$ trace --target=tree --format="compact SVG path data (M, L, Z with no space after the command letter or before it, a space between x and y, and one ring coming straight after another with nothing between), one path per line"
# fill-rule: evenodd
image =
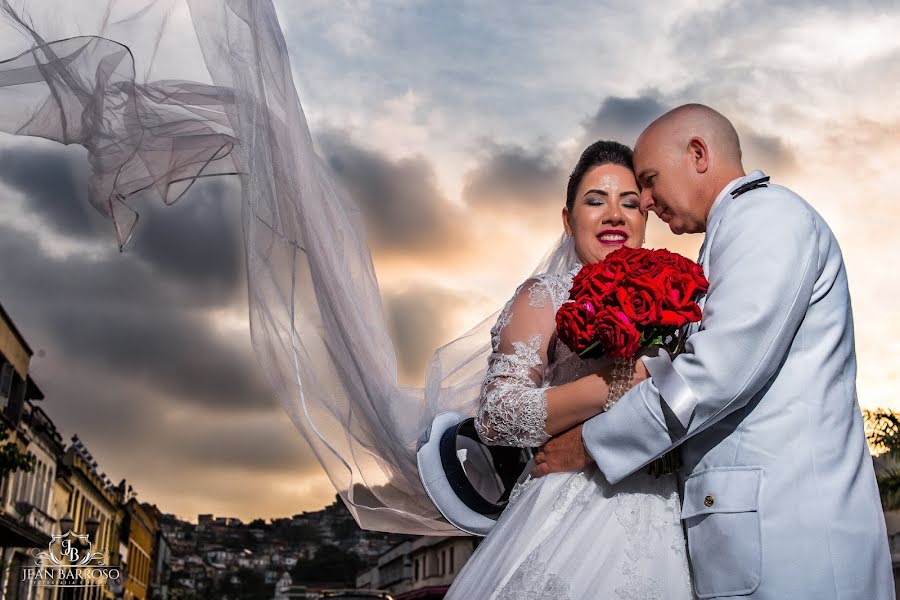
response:
M355 579L358 572L364 565L363 561L352 551L345 551L337 546L322 545L313 559L298 561L296 565L291 572L291 577L295 583L299 582L303 583L320 582L341 583L347 585L355 585Z
M311 525L293 525L284 530L283 538L288 542L293 544L307 542L319 543L321 537L319 528Z
M226 574L217 591L218 597L226 597L241 600L270 600L274 593L274 585L265 584L264 576L249 568L241 567L231 575Z
M22 452L16 444L9 441L9 429L5 423L0 422L0 478L5 476L20 469L26 472L32 472L37 458L31 452Z
M880 408L875 410L863 410L867 440L872 454L877 457L883 457L892 463L887 466L877 475L877 479L883 510L900 510L900 466L896 466L900 459L900 413L887 409Z

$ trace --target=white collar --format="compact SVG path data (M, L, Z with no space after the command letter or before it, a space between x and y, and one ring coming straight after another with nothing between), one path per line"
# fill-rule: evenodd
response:
M721 204L723 199L741 183L745 181L750 181L764 177L766 176L762 171L757 169L746 175L734 179L727 184L720 192L716 198L710 209L706 220L707 230L712 222L714 214Z

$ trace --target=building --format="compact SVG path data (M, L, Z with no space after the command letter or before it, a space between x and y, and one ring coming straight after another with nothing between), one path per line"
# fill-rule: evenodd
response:
M410 553L412 567L412 581L408 592L397 595L396 600L421 600L442 598L463 566L475 549L475 538L458 536L446 537L425 536L413 541Z
M357 576L356 587L360 589L379 589L387 591L395 596L409 590L411 586L412 566L410 555L412 541L404 541L390 549L379 557L376 565Z
M62 453L62 440L53 423L34 403L45 397L29 374L33 352L5 310L0 304L0 426L6 433L8 442L18 448L19 452L30 456L31 466L19 468L7 473L0 472L0 557L6 567L0 573L0 598L10 599L19 598L42 599L46 590L31 590L31 586L20 580L21 569L33 565L34 560L30 553L31 548L38 547L46 548L57 525L53 516L54 488L57 462Z
M438 600L442 598L476 547L476 537L460 536L439 537L435 536L424 536L413 540L400 543L379 557L376 565L357 576L356 588L377 589L388 591L397 600Z
M124 512L120 530L120 537L126 549L122 556L123 570L125 577L123 600L149 600L151 581L153 575L158 529L157 512L154 507L142 505L133 496L128 498L124 505ZM123 497L131 489L124 479L118 485L119 494Z
M171 572L171 564L173 560L173 554L172 547L161 524L164 516L155 505L144 503L142 505L146 511L151 512L157 525L156 539L154 543L155 551L153 558L153 566L151 570L150 593L149 597L153 600L169 600L169 587L168 583Z
M104 553L104 564L122 565L125 549L120 541L120 534L123 518L123 498L120 491L105 474L99 471L97 462L77 435L73 435L70 444L62 458L59 469L61 477L67 479L66 485L70 490L63 515L59 520L63 534L68 529L77 534L87 534L91 551ZM123 583L121 578L113 582L98 582L83 588L59 588L49 600L97 600L121 597L123 590L118 587Z

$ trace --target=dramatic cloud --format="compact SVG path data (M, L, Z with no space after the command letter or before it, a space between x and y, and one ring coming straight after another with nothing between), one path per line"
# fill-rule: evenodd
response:
M13 147L0 147L0 182L22 193L28 204L28 209L58 233L77 238L91 238L103 234L110 235L112 228L102 232L99 226L100 218L87 201L86 152L77 148L67 149L54 145L51 150L48 144L43 144L39 147L29 144L20 144Z
M463 216L458 208L450 204L438 188L433 170L429 163L421 157L391 160L377 151L364 148L351 141L346 134L338 131L325 132L318 138L329 164L366 216L371 232L371 248L377 252L396 252L445 251L464 233L459 221Z
M513 145L502 145L487 143L480 163L466 175L463 198L472 208L499 211L515 210L518 215L538 207L546 208L550 205L564 203L566 171L557 161L556 152L550 149L540 148L532 150Z
M238 183L230 177L218 177L197 183L186 201L167 206L156 203L141 209L141 216L133 237L133 242L126 251L147 262L164 279L172 279L200 296L210 305L226 305L234 303L245 290L246 280L244 271Z
M663 105L658 97L651 95L647 95L632 98L612 97L605 98L596 113L589 119L582 123L585 131L582 140L583 147L599 139L614 140L629 146L633 147L641 131L654 120L674 106Z
M146 203L131 202L140 215L134 236L126 251L130 263L135 258L152 269L159 281L177 284L197 302L212 305L225 305L233 302L246 281L243 274L239 199L235 181L220 177L198 182L191 190L188 201L166 206L160 202ZM6 184L21 200L24 211L36 218L43 232L73 241L90 241L98 248L115 248L115 240L111 223L89 204L86 198L88 167L83 148L65 148L53 143L28 143L0 147L0 184Z
M116 374L127 375L137 384L144 385L186 403L198 403L217 410L234 411L269 409L274 405L271 394L261 382L259 371L250 353L242 349L235 336L227 337L215 331L212 306L198 306L189 302L190 297L150 268L117 252L100 258L75 255L55 257L45 252L34 236L0 224L0 256L16 258L0 262L0 279L17 283L5 291L4 300L18 320L39 325L53 342L52 353L58 358L77 357L79 363L87 363Z
M390 292L386 294L386 311L391 335L396 347L400 377L410 385L420 386L424 384L424 373L429 360L436 349L452 339L454 314L465 307L465 299L451 292L445 290L426 287L422 285L410 290Z
M766 170L781 173L795 166L797 162L792 151L782 139L773 135L764 135L745 130L739 130L744 162L748 168L762 168Z

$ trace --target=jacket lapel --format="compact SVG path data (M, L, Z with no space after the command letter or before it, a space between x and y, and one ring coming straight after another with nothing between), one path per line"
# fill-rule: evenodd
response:
M710 217L705 236L697 261L701 266L707 277L709 276L709 250L728 203L734 200L730 192L745 183L764 176L762 171L757 170L733 182L723 191L723 195L717 203L714 212ZM701 329L702 320L698 323L689 323L685 330L688 337ZM705 304L706 293L698 299L698 304L702 312Z

